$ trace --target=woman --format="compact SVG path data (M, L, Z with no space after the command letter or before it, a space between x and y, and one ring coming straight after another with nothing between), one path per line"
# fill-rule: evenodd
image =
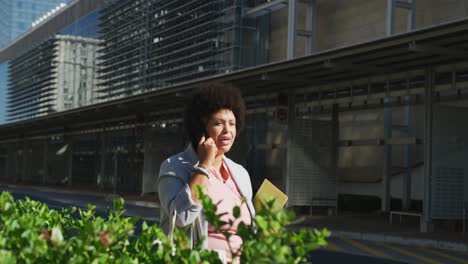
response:
M237 227L240 221L250 225L255 212L252 202L252 189L249 174L242 166L229 159L225 155L232 147L238 132L242 129L245 118L245 105L239 90L233 86L226 87L219 85L211 84L198 90L187 105L185 115L185 126L190 142L186 150L169 158L162 163L160 168L158 189L161 206L161 227L168 233L172 228L170 219L174 211L176 219L175 224L180 227L191 225L190 235L193 244L201 236L205 237L204 247L220 252L221 257L224 252L228 262L232 262L231 249L237 253L242 244L241 238L236 235ZM203 218L202 208L196 195L195 188L198 184L203 190L218 206L217 213L228 213L220 219L227 222L233 218L232 212L233 206L240 206L242 216L230 227L222 227L232 233L229 243L222 234L216 232ZM242 202L243 198L247 202Z

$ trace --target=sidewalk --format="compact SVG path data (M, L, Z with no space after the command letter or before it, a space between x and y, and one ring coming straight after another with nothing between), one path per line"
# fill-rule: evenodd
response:
M318 228L316 229L327 228L332 232L332 236L348 238L358 240L376 241L403 245L443 249L447 249L468 252L468 234L464 235L460 232L438 231L427 233L423 233L419 232L419 222L409 218L404 218L400 225L398 217L394 218L393 224L389 224L389 218L388 214L344 214L336 216L305 216L305 220L296 227L301 228Z
M310 229L315 228L319 229L326 228L332 232L332 236L361 240L376 241L404 245L441 249L447 249L468 252L468 232L465 236L460 232L437 231L429 233L423 233L419 232L419 222L414 219L409 218L405 218L400 225L398 218L395 218L392 226L389 222L389 218L388 214L341 214L337 216L324 216L320 215L316 216L305 215L303 222L293 227L293 230L305 228ZM110 200L120 197L124 198L126 204L151 208L159 208L159 202L156 194L142 196L137 194L116 195L110 192L103 192L102 190L85 188L52 187L9 184L2 184L10 188L23 188L45 192L79 194L84 195L104 197Z

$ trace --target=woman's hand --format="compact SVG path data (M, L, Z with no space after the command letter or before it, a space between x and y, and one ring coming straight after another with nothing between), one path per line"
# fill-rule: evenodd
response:
M217 147L214 141L210 136L206 140L204 135L203 135L200 140L197 148L199 164L205 168L211 168L214 162L216 155L218 151Z

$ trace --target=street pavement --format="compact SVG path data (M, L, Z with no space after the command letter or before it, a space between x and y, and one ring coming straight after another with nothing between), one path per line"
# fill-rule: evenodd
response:
M396 263L428 263L435 264L468 263L468 252L450 250L436 249L412 246L399 245L374 241L357 240L353 239L338 237L332 237L327 240L328 244L327 250L335 253L351 253L355 255L368 256L380 259L380 261L400 261ZM393 262L374 262L377 263L395 263ZM365 264L369 262L361 262Z
M468 252L462 251L435 249L393 244L374 241L367 241L341 237L332 237L327 240L329 244L327 248L318 250L311 252L310 260L314 263L409 263L430 263L435 264L444 263L463 263L468 264ZM96 205L96 214L104 216L112 206L112 201L115 196L102 194L90 194L67 192L42 191L34 188L0 186L0 191L9 191L16 199L21 199L27 196L34 200L38 200L47 203L50 208L57 209L66 208L70 206L74 206L85 209L91 204ZM125 216L136 216L151 223L159 223L159 210L155 207L154 203L147 203L145 207L137 204L146 204L129 201L125 203Z
M72 206L83 209L87 209L89 204L96 205L96 214L103 216L103 215L107 215L108 210L113 207L113 200L116 196L111 195L97 194L85 194L65 192L60 192L40 191L36 189L28 188L20 188L16 187L0 186L0 191L9 191L15 198L20 199L24 198L26 196L32 199L44 202L52 209L60 209ZM138 216L139 218L148 222L155 223L159 222L159 209L153 207L136 205L130 201L126 201L124 208L125 210L124 216Z

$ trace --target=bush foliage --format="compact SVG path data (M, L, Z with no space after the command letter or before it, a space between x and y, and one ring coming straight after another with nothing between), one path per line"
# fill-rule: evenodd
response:
M115 201L112 209L106 218L95 215L95 206L89 205L87 211L72 207L60 210L49 209L46 204L27 198L23 200L15 200L7 191L0 194L0 260L4 263L150 263L220 263L216 252L200 249L200 244L191 249L184 230L176 230L173 244L157 225L148 225L145 221L141 225L141 232L136 234L137 217L124 217L124 202L122 198ZM238 233L244 240L241 258L242 263L293 263L306 262L310 250L326 245L325 238L330 235L327 230L290 232L286 228L293 223L294 215L283 211L272 212L268 205L255 216L256 230L244 225L239 226ZM203 196L202 200L205 210L205 216L216 228L223 225L216 213L216 207L207 196ZM233 214L238 217L240 209L236 207Z

